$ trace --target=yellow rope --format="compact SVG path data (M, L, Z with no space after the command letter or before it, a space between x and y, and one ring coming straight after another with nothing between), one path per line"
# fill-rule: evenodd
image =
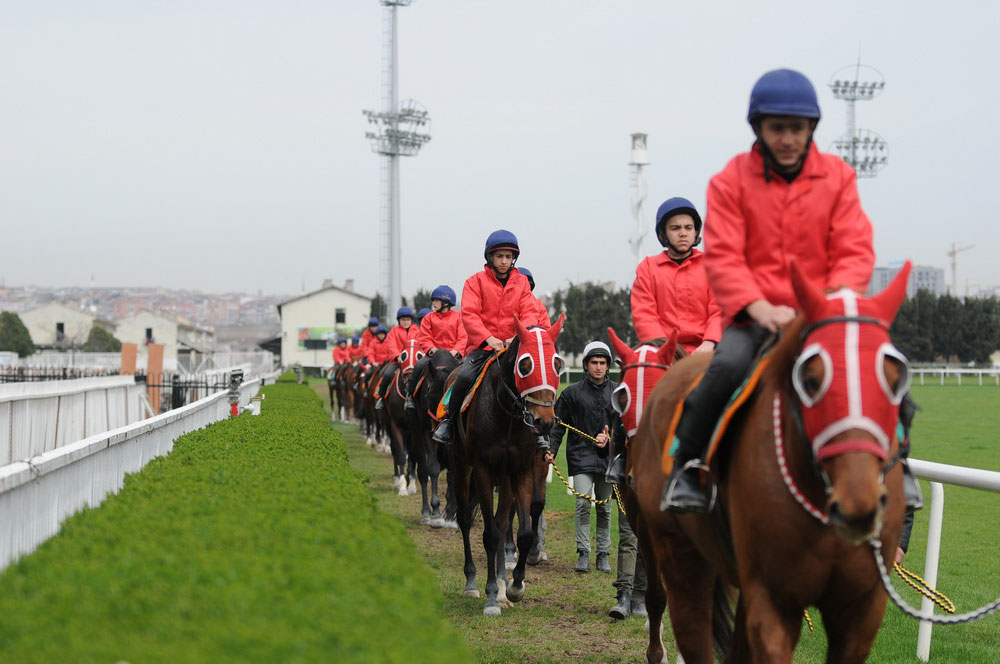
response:
M582 494L576 491L568 482L559 470L556 464L553 462L553 468L556 474L571 493L577 497L586 499L596 505L603 505L611 499L610 495L607 499L601 500L597 500L587 495ZM580 435L597 443L601 442L594 437L560 420L558 424ZM614 495L616 496L619 509L623 515L627 516L617 484L612 484Z
M894 568L902 580L919 593L929 599L940 608L948 613L955 613L956 607L948 597L939 591L929 586L925 580L918 575L907 569L898 563L894 563Z
M808 610L804 610L804 618L809 628L810 632L814 632L815 631L813 623L809 614Z

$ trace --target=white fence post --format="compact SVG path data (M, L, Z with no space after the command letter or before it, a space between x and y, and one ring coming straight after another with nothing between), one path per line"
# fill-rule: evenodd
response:
M939 564L941 535L942 535L944 493L942 484L938 482L930 482L931 492L930 510L924 574L924 579L929 587L936 587ZM917 656L921 661L928 662L930 656L931 636L933 625L930 621L920 621L918 633ZM925 596L921 602L921 613L933 613L934 603Z

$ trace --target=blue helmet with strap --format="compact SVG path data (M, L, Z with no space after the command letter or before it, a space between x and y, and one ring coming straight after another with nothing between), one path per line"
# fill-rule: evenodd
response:
M747 118L749 123L754 124L760 117L769 115L802 117L819 120L821 116L815 89L807 77L800 72L789 69L778 69L766 73L757 81L751 92Z
M357 336L353 336L351 340L351 345L356 345L360 343L360 338Z
M680 214L686 214L692 217L695 225L696 237L692 244L692 248L700 243L703 223L698 211L690 200L682 197L672 197L663 202L658 209L656 215L655 233L662 246L667 247L669 243L664 232L664 228L668 219L673 216Z
M380 333L388 333L388 329L383 325L378 325L376 328L375 333L376 335Z
M372 317L369 319L368 324L369 326L378 325L379 321L378 317Z
M421 308L417 313L417 318L420 319L424 318L427 314L431 313L431 309L424 307L426 308Z
M534 290L535 286L534 278L532 272L528 268L522 267L518 267L518 272L525 276L528 279L531 290Z
M455 306L457 301L456 294L453 289L446 285L440 285L434 289L431 295L431 299L437 299L447 303L451 306Z
M407 306L401 306L397 311L396 316L397 320L403 317L408 317L413 318L414 314L413 310Z
M519 255L519 246L517 238L512 232L502 229L493 232L489 235L485 243L484 258L489 262L489 256L492 252L503 249L513 251L515 260Z

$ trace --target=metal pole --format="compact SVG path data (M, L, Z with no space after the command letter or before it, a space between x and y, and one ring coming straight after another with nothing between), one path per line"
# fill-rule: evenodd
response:
M943 508L944 498L943 485L938 482L930 482L931 494L931 499L924 575L924 579L929 587L936 587L940 553L940 549L943 519ZM928 662L930 655L931 635L933 623L921 620L918 632L917 656L921 661ZM928 614L933 613L934 605L930 598L924 597L921 602L921 613Z
M398 145L394 145L396 153L390 156L390 216L388 261L389 259L389 284L387 317L391 317L401 304L401 259L399 185L399 162ZM390 110L395 118L399 111L398 88L398 51L397 6L392 4L389 8L391 18ZM398 122L394 118L391 129L398 131Z

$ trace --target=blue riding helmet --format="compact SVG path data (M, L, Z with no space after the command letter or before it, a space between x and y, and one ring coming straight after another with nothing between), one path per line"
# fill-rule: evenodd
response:
M778 69L766 73L755 83L750 96L747 120L752 124L762 116L769 115L803 117L819 120L821 116L815 89L807 77L801 73L790 69Z
M414 314L413 310L407 306L403 306L398 309L396 315L397 320L403 317L408 317L413 318Z
M358 336L354 336L351 340L351 344L353 345L357 345L360 343L360 339Z
M383 325L377 325L376 329L374 334L384 333L388 334L388 329Z
M703 224L702 220L697 210L692 202L685 198L681 197L673 197L663 202L659 207L656 214L656 219L655 232L658 239L660 238L667 220L671 217L680 214L689 214L694 220L697 237L692 246L697 245L700 241L700 236ZM666 245L661 242L664 247Z
M515 260L519 255L519 246L517 238L512 232L502 229L493 232L488 237L485 244L484 257L488 263L489 259L489 254L495 251L504 249L513 251Z
M340 343L347 343L348 340L344 337L339 337L336 342L339 346Z
M456 305L457 300L455 291L447 285L440 285L434 289L430 298L440 300L452 306Z
M368 324L370 326L379 324L379 318L374 316L369 319Z
M517 267L518 271L528 279L531 290L534 290L535 286L534 278L532 272L528 269L524 267Z
M427 314L431 313L431 309L425 307L421 309L417 312L417 316L418 320L424 318Z

